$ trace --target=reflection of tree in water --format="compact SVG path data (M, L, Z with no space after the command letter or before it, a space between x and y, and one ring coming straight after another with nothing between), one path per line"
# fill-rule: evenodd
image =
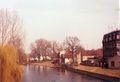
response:
M36 69L34 68L36 68L35 64L33 67L34 72Z
M38 71L40 71L40 66L38 66Z
M48 74L47 69L46 68L48 67L43 66L43 72L46 77Z
M71 79L73 77L73 73L67 70L65 70L65 76L69 79Z
M40 66L38 66L38 69L37 69L40 76Z
M31 70L30 65L28 65L29 70Z
M59 72L60 72L64 73L65 71L65 69L57 68L55 69Z

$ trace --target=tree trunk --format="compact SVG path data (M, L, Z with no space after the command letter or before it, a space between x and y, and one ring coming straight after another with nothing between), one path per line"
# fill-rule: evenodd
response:
M40 63L40 56L38 56L38 60Z
M47 60L46 55L45 53L45 62Z
M74 55L72 51L72 58L74 64Z

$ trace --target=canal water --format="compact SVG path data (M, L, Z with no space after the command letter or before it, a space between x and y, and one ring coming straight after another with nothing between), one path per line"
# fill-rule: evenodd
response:
M106 81L92 77L86 75L82 75L72 72L65 70L57 69L48 67L40 66L39 66L28 65L24 67L24 73L22 82L109 82L107 81Z

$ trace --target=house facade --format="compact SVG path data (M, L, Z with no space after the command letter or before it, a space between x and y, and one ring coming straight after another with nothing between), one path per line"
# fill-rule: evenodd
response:
M70 52L65 52L67 51L63 50L60 52L61 61L60 59L61 64L63 60L64 64L71 64L73 62L72 55ZM80 53L76 54L74 56L74 63L80 64L81 62L81 58Z

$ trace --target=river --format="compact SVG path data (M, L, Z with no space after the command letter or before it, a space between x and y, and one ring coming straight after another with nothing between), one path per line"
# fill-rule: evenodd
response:
M109 82L107 81L106 81L92 77L85 75L83 75L76 73L65 70L57 69L48 67L40 66L39 66L28 65L24 67L24 73L22 82Z

